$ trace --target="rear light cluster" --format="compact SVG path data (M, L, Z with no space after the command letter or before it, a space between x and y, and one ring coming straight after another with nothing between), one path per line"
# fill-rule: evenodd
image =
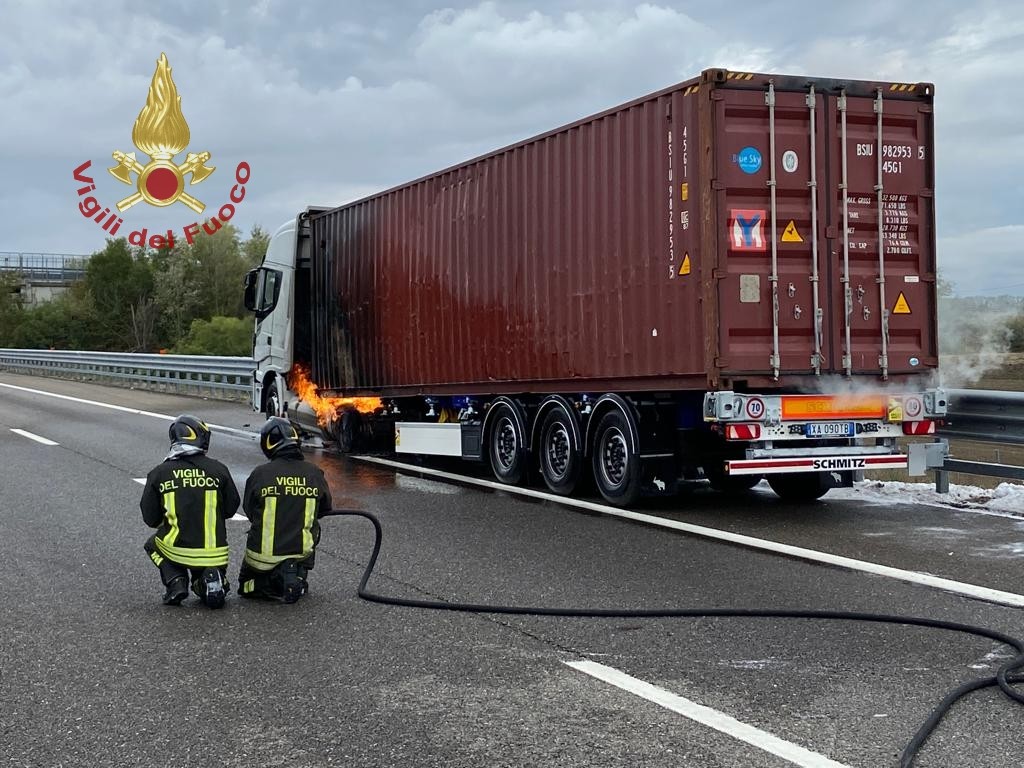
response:
M756 440L761 438L761 424L731 424L725 426L725 437L730 440Z
M905 435L931 435L936 433L936 422L929 420L922 420L920 421L905 421L902 425L902 430Z

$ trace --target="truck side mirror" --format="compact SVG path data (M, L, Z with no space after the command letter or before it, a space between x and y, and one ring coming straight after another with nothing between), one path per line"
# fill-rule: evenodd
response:
M253 312L257 311L258 285L258 279L260 270L257 268L247 272L244 277L244 305L247 310Z

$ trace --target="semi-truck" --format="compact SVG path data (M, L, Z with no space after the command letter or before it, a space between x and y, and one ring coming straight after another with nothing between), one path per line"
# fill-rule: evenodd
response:
M246 306L255 313L252 408L318 430L346 450L382 449L401 454L454 457L486 464L501 483L539 482L561 496L592 487L611 505L630 505L642 495L674 493L682 481L706 479L715 489L740 491L764 479L784 500L813 500L865 470L906 467L905 438L931 434L946 411L946 397L937 385L933 85L710 70L682 83L337 208L308 207L274 233L262 265L246 276Z

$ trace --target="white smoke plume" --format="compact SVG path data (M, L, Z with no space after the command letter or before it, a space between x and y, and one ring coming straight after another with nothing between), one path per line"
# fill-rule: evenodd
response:
M939 303L939 323L940 361L935 384L948 388L973 388L987 372L999 369L1005 362L1012 335L1008 324L1021 310L1009 301L1004 304L998 300L982 303L943 297Z

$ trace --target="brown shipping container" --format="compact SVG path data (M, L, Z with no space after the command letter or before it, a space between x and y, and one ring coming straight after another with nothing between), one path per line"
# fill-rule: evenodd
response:
M324 389L392 395L419 393L582 392L725 388L828 390L829 374L904 382L937 366L932 85L866 82L706 70L700 77L421 179L312 217L313 298L313 377Z

